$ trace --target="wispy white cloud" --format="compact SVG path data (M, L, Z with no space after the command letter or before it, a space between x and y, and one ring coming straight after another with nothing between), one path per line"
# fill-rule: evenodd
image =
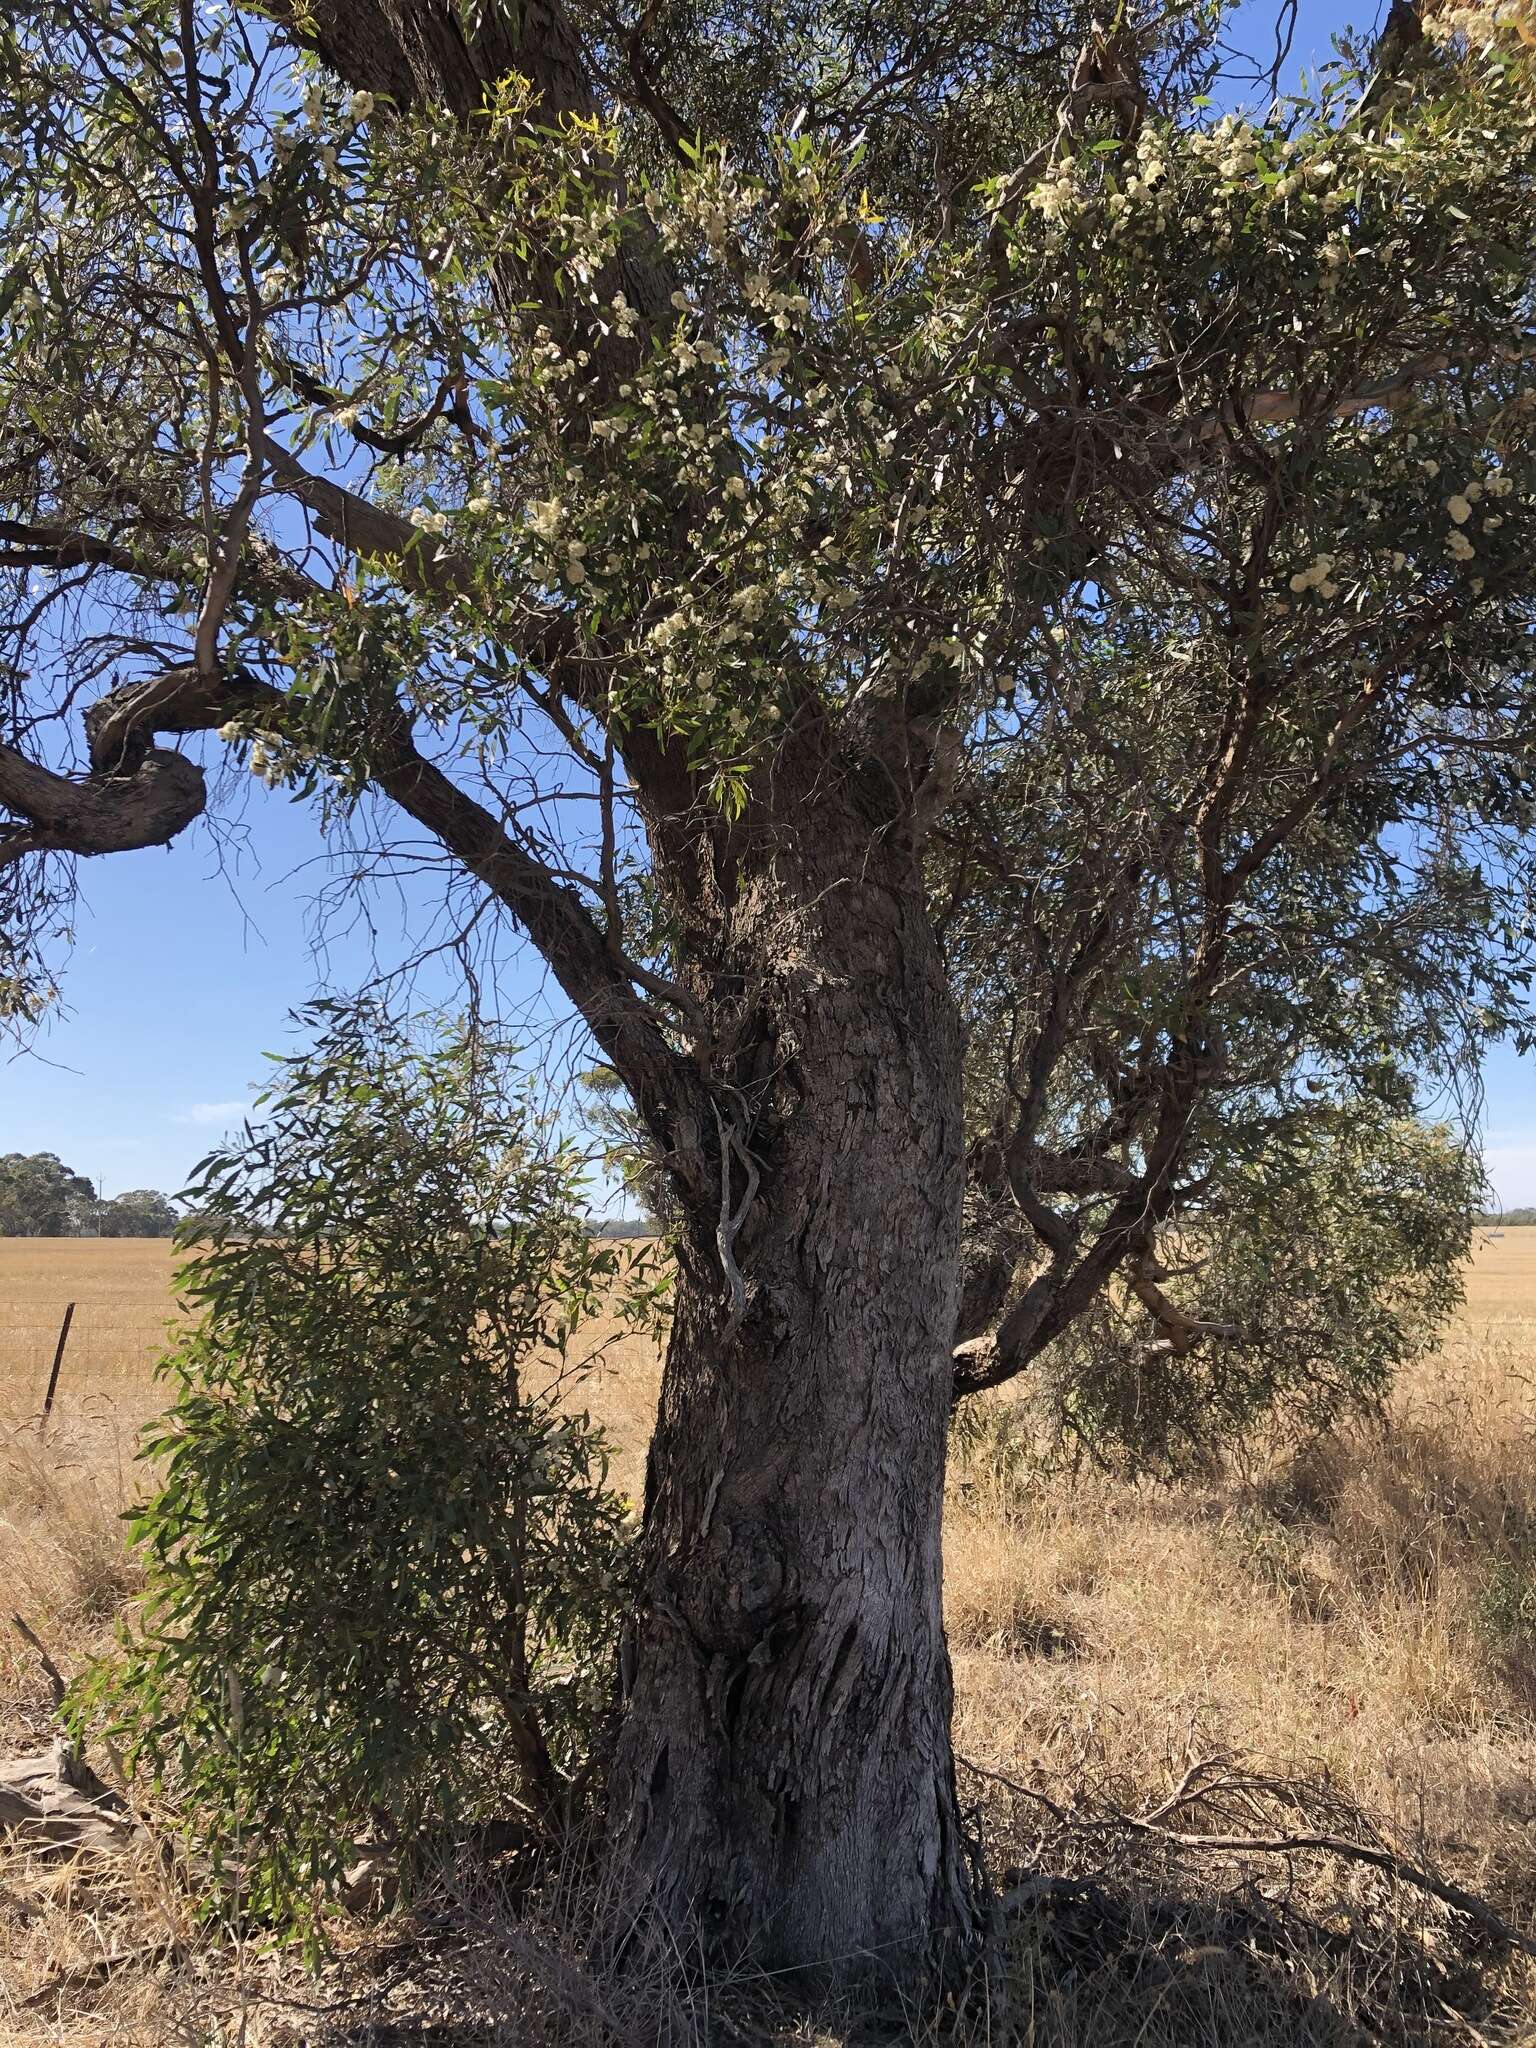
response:
M250 1105L247 1098L228 1101L193 1103L175 1114L173 1121L182 1124L205 1125L227 1125L238 1121L248 1112Z

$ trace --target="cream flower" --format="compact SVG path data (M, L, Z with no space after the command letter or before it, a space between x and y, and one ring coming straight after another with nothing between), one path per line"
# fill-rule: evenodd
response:
M564 524L566 509L564 503L556 497L532 502L529 509L529 522L536 534L546 540L555 538Z

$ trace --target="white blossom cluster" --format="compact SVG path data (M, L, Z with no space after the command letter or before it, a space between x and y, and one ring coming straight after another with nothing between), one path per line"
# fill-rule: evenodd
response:
M1339 586L1332 576L1335 560L1333 554L1319 553L1305 569L1293 574L1289 580L1289 588L1293 593L1302 594L1315 590L1323 599L1330 600L1338 595Z
M250 741L249 772L269 788L276 788L307 768L310 758L306 751L290 738L265 729L250 730L240 719L233 719L218 727L217 736L230 745Z
M1027 206L1049 224L1067 223L1079 212L1079 196L1076 178L1076 160L1070 153L1064 153L1050 165L1039 182L1027 196Z
M1453 560L1465 562L1475 558L1478 550L1466 529L1485 500L1501 501L1511 495L1515 489L1513 479L1503 471L1493 470L1480 477L1474 477L1445 499L1445 511L1452 525L1446 539L1446 550ZM1495 534L1505 524L1504 513L1488 508L1478 516L1479 529L1485 534Z

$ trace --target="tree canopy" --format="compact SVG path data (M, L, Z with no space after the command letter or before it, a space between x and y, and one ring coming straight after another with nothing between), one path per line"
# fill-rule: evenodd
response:
M152 1189L135 1189L126 1191L100 1204L96 1227L100 1235L108 1237L170 1237L178 1227L179 1213L171 1200L162 1192Z
M882 1952L921 1926L975 1925L949 1757L936 1533L951 1399L1026 1378L1097 1447L1145 1427L1161 1460L1278 1394L1315 1422L1334 1397L1375 1390L1446 1305L1478 1190L1475 1158L1425 1114L1469 1108L1484 1044L1531 1031L1532 922L1536 100L1523 15L1404 5L1303 89L1235 55L1208 0L1100 18L1072 0L645 7L328 0L216 9L193 0L27 0L0 28L3 658L0 989L23 1028L50 1005L77 859L163 843L226 808L239 775L313 805L367 876L440 862L451 945L505 918L526 937L629 1102L676 1211L677 1297L613 1765L615 1827L659 1887L770 1937L770 1961Z
M171 1200L155 1189L130 1190L110 1199L99 1196L90 1179L71 1170L52 1153L25 1154L0 1154L0 1236L39 1237L89 1235L112 1237L169 1237L177 1226L178 1214Z
M934 922L969 1029L970 1274L956 1357L962 1387L1003 1381L1064 1337L1113 1272L1130 1268L1149 1343L1182 1358L1233 1323L1158 1274L1157 1232L1177 1211L1218 1209L1257 1160L1307 1162L1341 1116L1383 1131L1526 1015L1530 782L1530 83L1518 37L1450 12L1324 74L1313 93L1239 113L1211 15L1196 7L1110 32L1063 9L905 8L883 26L831 6L774 26L653 9L634 30L583 12L521 42L494 8L444 31L446 57L386 8L364 60L342 9L262 22L159 2L27 6L5 31L5 502L10 730L0 754L9 1011L26 1019L52 999L46 944L67 925L66 856L165 840L205 811L218 757L317 804L337 829L382 795L448 850L467 928L487 891L532 935L693 1198L712 1201L715 1108L698 1075L719 1032L689 975L690 911L655 862L728 879L791 752L860 760L869 833L921 839ZM209 769L154 736L217 733Z
M0 1236L61 1236L78 1234L92 1219L98 1202L91 1180L70 1170L51 1152L30 1155L11 1153L0 1156Z

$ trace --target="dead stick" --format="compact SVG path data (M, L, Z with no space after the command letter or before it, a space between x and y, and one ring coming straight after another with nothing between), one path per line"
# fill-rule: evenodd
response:
M1379 1849L1330 1834L1271 1836L1210 1836L1182 1833L1116 1810L1108 1820L1077 1822L1048 1797L1005 1776L956 1758L967 1770L1041 1804L1063 1825L1081 1824L1099 1833L1119 1826L1189 1850L1274 1854L1300 1852L1324 1853L1378 1868L1399 1881L1435 1897L1524 1954L1536 1957L1536 1940L1519 1931L1482 1898L1440 1878L1385 1849ZM1054 1880L1044 1884L1037 1875L1005 1892L999 1902L1003 1911L1017 1911L1059 1888Z
M1180 1847L1198 1851L1261 1853L1319 1852L1378 1868L1403 1883L1435 1897L1522 1953L1536 1957L1536 1940L1520 1932L1482 1898L1411 1863L1393 1853L1329 1834L1273 1836L1204 1836L1173 1831L1127 1816L1120 1816L1127 1827Z
M66 1682L43 1643L19 1614L13 1614L12 1619L14 1627L36 1654L53 1689L55 1709L62 1708L67 1692Z
M20 2010L31 2010L47 2004L64 1992L90 1989L105 1982L126 1967L160 1960L168 1956L179 1959L184 1952L183 1944L176 1937L166 1936L136 1949L112 1952L94 1961L58 1972L44 1987L20 2001Z
M60 1720L61 1730L56 1749L58 1773L62 1781L78 1789L88 1790L91 1776L86 1771L82 1749L77 1741L71 1739L64 1711L67 1689L65 1680L42 1641L19 1614L12 1614L13 1625L38 1657L52 1690L55 1714Z
M1106 1820L1073 1817L1047 1796L1008 1777L959 1757L955 1760L970 1772L1040 1804L1063 1826L1081 1826L1100 1833L1121 1827L1189 1850L1278 1854L1296 1852L1325 1853L1378 1868L1405 1884L1434 1896L1521 1952L1536 1957L1536 1940L1513 1927L1485 1900L1391 1852L1330 1834L1271 1836L1196 1835L1162 1828L1152 1816L1135 1816L1114 1808ZM1152 1811L1158 1816L1172 1810L1186 1798L1196 1777L1220 1758L1205 1758L1190 1767L1173 1795ZM1004 1910L1016 1910L1041 1897L1042 1881L1034 1876L1005 1893L1000 1902Z
M962 1768L983 1779L996 1784L1017 1795L1033 1801L1046 1809L1061 1826L1068 1828L1078 1824L1075 1818L1048 1796L1001 1773L981 1766L958 1754L955 1760Z

